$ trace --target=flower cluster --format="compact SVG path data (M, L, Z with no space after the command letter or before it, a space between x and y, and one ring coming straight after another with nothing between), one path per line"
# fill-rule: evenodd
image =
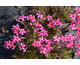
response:
M48 18L48 21L52 20L52 21L51 23L50 21L48 25L50 29L52 26L54 29L55 25L58 26L60 25L61 27L62 23L62 22L59 21L59 18L54 20L53 21L52 16L51 18L49 14L47 18Z
M24 29L23 27L23 29L19 27L18 23L17 25L13 25L12 29L14 34L17 34L12 36L14 37L12 39L8 41L4 41L5 44L4 45L3 44L4 48L10 49L8 48L12 48L12 51L18 44L21 51L22 49L24 53L26 49L27 48L23 48L26 46L22 43L20 43L21 39L19 35L20 33L20 35L24 35L26 32ZM21 18L22 17L18 18L21 19ZM16 45L16 43L17 43L17 44Z
M43 53L47 55L49 55L47 53L54 48L50 46L51 43L55 43L51 41L53 40L46 39L46 38L48 35L46 29L38 22L45 19L47 17L43 17L42 13L40 16L40 13L36 13L36 14L38 18L39 19L35 21L37 22L34 22L30 23L30 24L34 30L34 33L37 33L39 37L36 41L35 39L33 44L32 42L32 44L34 47L39 49L41 54ZM47 20L53 19L49 17L49 19Z
M53 36L54 43L55 42L60 43L58 42L63 41L61 42L65 44L65 42L68 42L66 46L66 47L71 48L72 48L74 37L72 34L68 34L70 35L66 35L61 37L57 37L57 35ZM59 48L61 47L60 45Z

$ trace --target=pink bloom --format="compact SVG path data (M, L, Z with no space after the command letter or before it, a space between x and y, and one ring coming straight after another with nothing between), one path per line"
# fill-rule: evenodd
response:
M80 8L78 8L78 6L75 8L73 9L76 10L76 13L80 12Z
M58 25L56 26L60 25L61 27L62 23L58 20L61 20L59 19L60 18L56 19L53 21L51 22L55 24L53 25Z
M42 43L44 40L44 38L42 37L38 39L40 40L39 41Z
M19 25L17 23L16 27L14 24L12 28L14 30L19 30Z
M68 26L72 28L72 30L76 30L77 28L75 24L71 24L73 25Z
M19 17L19 21L20 20L24 21L26 19L23 19L27 17L23 15Z
M40 27L40 25L38 21L36 24L35 22L35 27Z
M14 42L9 40L9 48L15 47L14 46Z
M12 30L14 31L12 32L18 36L19 35L19 31L17 30Z
M59 42L60 38L56 37L58 36L56 35L54 36L53 37L54 41L57 41L57 44Z
M53 20L52 18L53 17L49 15L45 18L48 18L48 21Z
M45 41L49 44L53 43L52 42L52 40L45 39Z
M80 53L80 50L79 52L77 48L77 51L75 53L78 57Z
M63 35L62 38L60 38L64 44L65 41L67 41L65 37Z
M51 44L47 44L45 45L46 51L49 51L54 48L49 45Z
M5 49L6 48L9 49L9 42L8 41L4 41L5 44L3 45Z
M36 17L40 18L39 17L42 19L43 19L43 15L41 14L40 16L40 11L38 15L38 13L35 14L39 16Z
M19 29L20 32L19 32L21 35L25 35L23 34L27 32L23 29Z
M46 54L46 48L41 47L40 51L41 55L42 53Z
M19 48L21 49L19 50L24 50L25 48L24 49L25 45L26 44L20 43Z
M49 25L49 28L53 27L54 29L54 26L52 22L49 22L48 27Z
M32 15L30 16L31 22L36 22L34 14L32 17Z
M76 16L76 14L72 14L70 13L71 20L75 20Z
M33 44L32 42L32 44L36 49L36 47L38 44L38 43L35 39Z
M15 34L13 37L15 42L18 42L22 40L17 36L16 38Z
M69 42L66 46L69 48L72 48L73 43Z

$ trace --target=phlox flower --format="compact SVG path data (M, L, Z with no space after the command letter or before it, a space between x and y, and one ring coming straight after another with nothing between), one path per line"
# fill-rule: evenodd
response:
M34 39L34 43L31 44L36 48L39 42L35 40Z
M35 22L35 27L40 27L41 26L38 21L36 24Z
M78 29L78 28L75 24L71 24L69 27L73 28L71 29L74 30Z
M54 36L53 37L54 41L56 41L58 43L60 39L61 38L56 37L58 36L56 35Z
M46 44L45 47L47 52L51 50L52 49L54 48L49 45L51 44Z
M41 14L40 16L40 12L35 14L39 16L36 17L43 19L43 15Z
M46 48L41 47L40 50L41 55L42 53L46 54Z
M9 41L4 41L5 44L3 45L5 49L6 48L9 49Z
M13 31L18 30L19 30L19 25L17 23L16 27L14 24L12 28Z
M14 35L13 38L14 41L17 42L21 41L21 39L17 36Z
M21 49L19 50L24 50L25 48L24 49L25 45L26 44L20 43L19 48Z
M23 28L19 29L20 32L18 32L22 35L24 35L24 33L26 33L25 29L21 29Z
M14 46L14 42L9 40L8 43L9 41L9 48L15 47Z
M66 40L67 41L65 37L63 35L62 38L59 39L62 40L63 44Z
M69 17L71 17L71 20L75 20L76 16L76 14L71 14L71 12Z
M72 48L73 43L71 42L70 42L66 45L67 46L65 47Z
M49 28L53 27L54 29L54 26L52 22L49 22L48 27L49 25Z
M76 13L80 12L80 8L78 6L75 8L73 9L76 10Z
M53 17L49 15L45 18L48 18L48 21L53 20L52 18Z
M33 15L34 16L30 16L31 22L36 22L35 16Z
M49 44L53 43L52 42L52 40L45 39L45 41Z
M52 21L52 23L55 23L53 24L58 26L59 24L61 27L62 23L58 20L61 20L59 18Z
M44 40L44 38L42 37L38 39L40 40L39 41L42 43Z
M24 17L25 18L27 18L27 17L23 15L19 17L19 20L25 21Z

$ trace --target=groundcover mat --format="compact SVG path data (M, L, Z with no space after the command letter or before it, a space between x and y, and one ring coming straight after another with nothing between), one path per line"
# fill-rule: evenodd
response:
M0 6L0 59L79 59L80 57L80 39L80 8L77 6Z

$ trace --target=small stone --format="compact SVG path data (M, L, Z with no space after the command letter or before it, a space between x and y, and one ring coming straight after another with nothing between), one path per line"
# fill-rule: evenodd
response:
M4 21L3 25L7 25L6 24Z

